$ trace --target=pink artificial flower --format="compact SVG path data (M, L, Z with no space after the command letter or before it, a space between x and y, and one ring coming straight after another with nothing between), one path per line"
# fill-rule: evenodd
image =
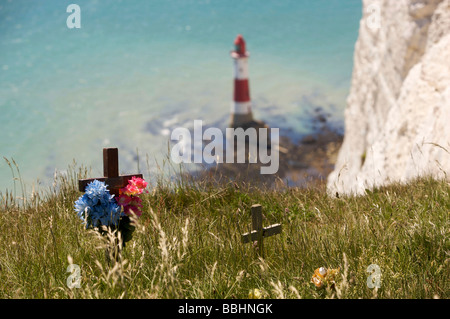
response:
M121 206L127 206L131 203L132 199L132 198L126 195L122 194L117 197L117 203Z
M138 195L142 193L142 190L135 185L131 184L128 184L124 189L124 194L130 196L134 196Z
M133 176L131 180L129 180L127 186L119 190L119 196L117 197L117 201L120 206L122 206L126 215L130 215L134 214L137 216L141 216L142 212L141 210L143 206L142 201L138 196L143 193L144 189L147 187L148 183L144 179Z
M130 205L138 206L142 206L142 199L138 197L132 197L130 203Z
M130 182L134 185L140 189L142 189L146 188L148 184L144 179L133 176Z

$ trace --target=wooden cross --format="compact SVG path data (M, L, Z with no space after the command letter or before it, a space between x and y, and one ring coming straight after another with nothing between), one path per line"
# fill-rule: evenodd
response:
M127 185L129 180L134 176L137 177L142 178L142 174L126 175L119 175L118 150L117 148L103 148L103 161L104 177L91 179L79 179L79 191L84 192L87 185L94 180L98 180L103 182L107 185L109 190L111 194L115 195L115 197L119 196L119 190Z
M264 254L263 249L263 239L281 233L282 229L281 224L276 224L263 228L262 223L262 209L261 205L257 204L251 207L252 221L252 230L250 233L246 233L242 235L242 242L244 243L253 242L257 242L258 247L257 254L263 257Z

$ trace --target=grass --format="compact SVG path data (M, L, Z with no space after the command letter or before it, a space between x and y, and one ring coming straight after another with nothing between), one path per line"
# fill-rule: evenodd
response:
M23 185L21 198L12 192L0 195L0 298L247 298L250 290L257 288L265 298L449 298L449 241L450 184L445 181L421 178L404 185L400 184L368 191L365 196L336 198L327 195L324 185L304 189L284 188L275 190L253 187L249 184L206 180L193 182L185 179L169 182L162 178L149 188L150 192L143 197L144 211L137 223L133 238L124 249L117 262L109 262L105 255L108 239L85 229L73 210L74 201L82 194L77 191L77 179L87 177L87 169L71 167L66 174L58 174L52 187L42 194L34 193L25 201ZM251 225L250 207L257 202L263 206L264 226L280 222L283 227L282 234L264 240L265 258L257 258L253 245L241 243L241 234L248 232ZM341 268L335 287L318 290L310 281L315 269L321 267ZM381 269L381 287L373 290L367 287L368 266L376 263ZM70 274L69 264L77 264L81 272L80 288L68 288L67 281Z

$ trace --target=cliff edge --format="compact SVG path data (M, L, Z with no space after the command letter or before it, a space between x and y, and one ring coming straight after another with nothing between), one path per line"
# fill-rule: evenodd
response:
M339 152L334 170L328 177L327 186L330 193L361 194L366 189L395 182L405 182L413 178L424 175L431 175L437 178L448 178L450 174L450 0L364 0L359 35L355 47L352 83L345 113L345 132L343 144Z

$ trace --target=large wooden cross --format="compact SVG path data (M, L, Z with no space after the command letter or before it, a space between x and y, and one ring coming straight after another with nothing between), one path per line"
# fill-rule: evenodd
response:
M103 161L104 177L99 178L87 179L81 179L78 181L79 185L79 191L84 192L87 185L94 180L98 180L103 182L107 185L109 190L111 194L115 195L115 197L119 196L119 190L127 185L129 180L134 176L137 177L142 178L142 174L126 175L119 175L119 167L118 148L103 148Z
M262 209L261 205L257 204L251 207L252 221L252 231L248 233L242 234L242 242L244 243L253 242L257 242L258 247L257 251L257 255L264 257L263 244L263 239L277 234L281 233L282 229L281 224L276 224L263 228L262 223L263 220L262 215Z

